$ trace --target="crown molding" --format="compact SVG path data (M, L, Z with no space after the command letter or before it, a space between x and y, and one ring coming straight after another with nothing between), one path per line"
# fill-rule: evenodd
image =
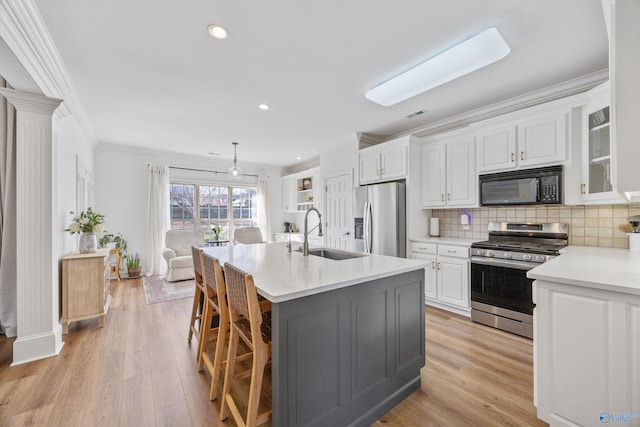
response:
M430 136L465 127L477 122L515 112L542 104L585 92L608 80L609 76L608 70L603 70L592 73L516 97L435 122L388 137L385 141L408 135L412 135L421 138Z
M225 168L225 169L230 167L234 164L232 159L227 160L216 157L193 154L145 147L101 142L97 148L98 151L105 150L110 150L128 154L148 157L153 156L166 157L168 162L172 162L176 163L187 162L186 164L174 165L175 166L188 166L188 162L205 163L210 163L212 167ZM275 170L282 171L282 167L273 165L253 163L242 161L238 161L244 172L260 174Z
M41 95L18 91L12 89L0 88L0 95L3 95L18 111L22 110L36 113L52 115L62 102L62 100Z
M0 36L46 97L63 99L64 101L54 113L54 118L61 119L72 114L93 146L97 146L97 140L93 131L88 122L74 86L48 30L33 0L2 0L0 4Z

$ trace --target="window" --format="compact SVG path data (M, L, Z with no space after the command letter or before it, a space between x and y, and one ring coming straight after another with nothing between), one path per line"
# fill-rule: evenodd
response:
M205 240L214 240L214 234L211 228L220 226L222 229L219 239L228 241L233 234L230 230L246 226L257 226L257 188L251 187L236 187L188 184L172 183L170 187L171 221L171 229L202 229L205 235Z

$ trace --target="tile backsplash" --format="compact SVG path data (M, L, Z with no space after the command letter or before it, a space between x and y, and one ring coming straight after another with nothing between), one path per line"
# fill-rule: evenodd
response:
M595 206L573 206L511 207L460 209L432 209L432 217L439 218L440 235L444 237L454 237L484 240L488 238L487 226L488 222L557 222L569 224L569 245L628 248L628 237L626 233L631 229L626 217L640 214L640 205L597 205ZM468 213L471 217L471 222L468 230L464 230L460 222L460 216L464 213Z

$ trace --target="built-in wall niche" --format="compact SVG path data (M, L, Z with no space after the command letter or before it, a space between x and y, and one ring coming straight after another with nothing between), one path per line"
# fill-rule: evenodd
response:
M297 211L305 211L314 206L314 176L305 176L297 179L296 184L296 195Z

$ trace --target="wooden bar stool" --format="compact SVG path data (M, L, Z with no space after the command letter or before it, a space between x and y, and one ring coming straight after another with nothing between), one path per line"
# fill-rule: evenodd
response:
M218 259L203 252L202 256L203 276L206 291L206 295L203 319L202 324L206 326L201 329L198 369L200 372L205 365L212 378L209 395L210 400L214 400L217 396L217 388L222 369L224 350L229 329L229 313L227 304L226 287L222 269ZM208 345L213 342L217 342L213 359L207 353ZM213 327L213 317L218 315L218 327Z
M221 420L227 419L229 410L238 426L254 426L268 421L272 411L270 409L258 415L259 403L265 368L271 357L271 311L264 311L269 309L268 301L263 301L261 308L252 275L248 274L227 262L224 266L225 278L231 325L229 345L222 397L220 416ZM234 378L235 363L239 340L243 340L252 353L251 380L250 384L246 418L241 415L232 394L232 385Z
M206 293L204 286L202 274L202 255L203 249L192 245L192 253L194 272L195 289L191 316L190 320L188 338L188 343L191 343L193 334L198 338L199 338L202 321L202 311L199 312L200 301ZM200 328L196 327L196 321L200 321ZM196 353L196 357L199 358L200 354L199 349ZM199 348L201 343L199 341Z
M203 315L202 324L206 326L201 329L200 340L198 370L201 371L205 365L212 378L209 395L210 400L216 400L217 392L223 367L226 363L224 350L229 332L230 322L226 286L223 271L218 259L202 252L203 279L207 293ZM233 378L245 378L251 375L251 369L235 374ZM235 357L236 361L249 360L253 353L249 352ZM213 359L207 352L209 344L216 343ZM214 322L214 316L218 316L218 322Z

